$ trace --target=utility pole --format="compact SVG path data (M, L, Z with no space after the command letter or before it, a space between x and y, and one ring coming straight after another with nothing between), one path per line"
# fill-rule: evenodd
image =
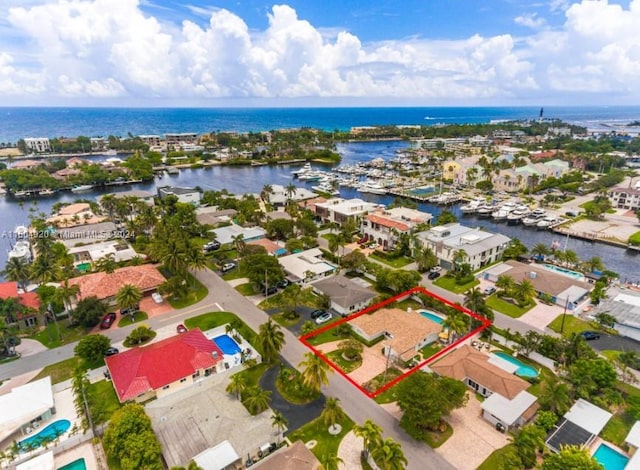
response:
M388 343L386 347L387 349L386 359L385 370L383 376L383 386L386 382L386 378L389 366L391 351L391 347ZM388 339L393 339L393 335L389 333L385 332L384 336Z
M567 296L565 304L562 318L560 334L562 335L564 330L564 326L565 322L566 314L569 302L569 296Z

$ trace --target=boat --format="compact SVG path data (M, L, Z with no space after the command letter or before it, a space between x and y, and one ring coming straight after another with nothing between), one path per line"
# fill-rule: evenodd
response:
M319 171L312 171L314 170L307 172L299 174L298 177L301 181L308 181L312 182L314 181L318 181L324 177L324 173Z
M44 189L42 189L39 193L40 196L49 196L55 194L56 191L54 189L46 188Z
M312 186L312 190L323 193L333 195L331 196L339 195L339 191L332 186L331 183L325 182L321 182L320 184Z
M460 208L461 212L465 214L469 214L476 213L480 208L486 204L486 200L483 198L477 198L472 200L468 203L461 206Z
M308 173L308 172L312 171L312 169L311 164L308 162L300 168L292 171L291 170L291 174L295 177L299 177L302 174Z
M12 248L8 253L8 258L10 259L14 258L19 259L26 263L32 262L32 256L30 244L27 240L18 240Z
M482 206L477 210L478 217L490 217L495 210L496 208L497 207L493 204L486 204Z
M110 150L105 151L103 155L107 156L111 156L116 155L118 154L117 150L113 149L108 149Z
M30 192L28 191L16 191L12 193L13 196L17 198L26 197L30 195Z
M366 181L359 184L356 188L359 192L383 195L387 193L387 189L379 183L368 181Z
M507 207L502 207L498 209L491 213L491 217L495 220L497 221L506 220L512 209Z
M524 217L528 215L528 210L519 208L516 208L516 209L510 212L507 216L507 223L510 224L517 224L521 222Z
M556 218L552 216L546 216L537 223L536 226L539 229L547 229L552 225L557 222Z
M528 226L536 226L542 219L546 217L546 211L542 209L536 209L525 217L522 220L523 225Z
M94 185L84 184L86 185L79 185L75 186L70 190L75 193L80 192L88 191L94 188Z
M179 168L171 167L169 167L165 170L167 174L171 175L175 175L180 173L180 172Z

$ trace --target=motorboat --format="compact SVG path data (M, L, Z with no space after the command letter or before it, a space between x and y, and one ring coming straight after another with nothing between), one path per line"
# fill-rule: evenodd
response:
M490 217L495 210L496 208L497 207L493 204L486 204L482 206L477 210L478 217Z
M546 212L542 209L536 209L526 216L522 220L523 225L528 226L536 226L540 221L546 217Z
M89 191L94 188L94 185L84 184L86 185L79 185L75 186L70 190L75 193Z
M39 193L40 196L49 196L55 194L55 190L48 188L44 189L42 189Z
M32 258L31 248L30 243L26 240L18 240L8 254L8 258L10 259L14 258L19 259L25 263L31 262Z
M537 223L536 226L539 229L547 229L552 225L557 222L557 218L556 218L552 216L546 216Z
M321 182L320 184L312 186L312 190L323 193L329 194L333 196L341 194L339 192L331 183L327 182Z
M291 174L295 177L299 177L301 175L312 171L312 169L311 164L308 162L300 168L292 171L291 170Z
M524 217L528 215L529 211L525 209L517 208L516 209L510 212L507 216L507 223L510 224L516 224L521 222Z
M469 214L476 213L480 208L486 204L486 200L483 198L477 198L472 200L468 203L461 206L460 208L461 212L465 214Z
M379 183L368 181L366 181L359 184L356 188L359 192L365 193L369 193L383 195L387 193L387 189Z

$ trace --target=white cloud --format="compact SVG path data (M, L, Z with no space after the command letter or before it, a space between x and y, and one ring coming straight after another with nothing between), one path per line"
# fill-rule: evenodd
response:
M602 1L585 0L566 7L566 23L559 29L549 30L543 18L527 14L514 19L516 23L539 31L518 39L507 33L488 37L476 35L460 40L409 39L364 43L354 34L333 28L318 28L298 16L295 10L286 5L275 5L268 16L268 26L261 31L250 30L242 18L225 9L197 10L209 19L204 25L185 20L178 27L143 13L137 0L41 0L41 4L10 8L7 19L15 34L21 33L24 45L21 54L0 53L0 97L40 95L43 101L52 97L77 97L155 99L190 99L197 103L209 98L234 97L292 98L299 97L355 97L433 100L470 103L476 100L515 101L556 94L611 92L637 99L640 80L640 37L635 33L640 20L640 0L632 0L628 9ZM564 2L553 0L549 6L558 9ZM19 55L24 63L15 62Z

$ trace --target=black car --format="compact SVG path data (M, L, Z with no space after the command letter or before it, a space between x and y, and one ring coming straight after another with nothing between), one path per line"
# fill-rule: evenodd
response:
M289 285L289 281L286 279L280 280L282 281L277 282L276 286L281 289L287 288L286 287Z
M325 310L319 309L311 312L311 318L314 319L314 320L323 315L327 312L323 311Z
M591 340L596 340L600 339L600 333L593 331L585 331L581 333L581 334L584 339L588 341Z
M104 356L111 356L119 353L119 351L117 348L113 347L110 347L105 351Z
M139 304L138 304L131 307L120 309L120 314L123 315L130 315L135 313L139 311L140 307Z
M270 295L276 294L278 290L276 286L270 286L266 288L263 288L263 295L267 296Z
M116 319L116 313L114 312L109 312L109 313L105 315L100 324L100 329L109 329Z
M438 272L430 272L428 275L428 279L430 280L434 280L440 277L441 274Z

